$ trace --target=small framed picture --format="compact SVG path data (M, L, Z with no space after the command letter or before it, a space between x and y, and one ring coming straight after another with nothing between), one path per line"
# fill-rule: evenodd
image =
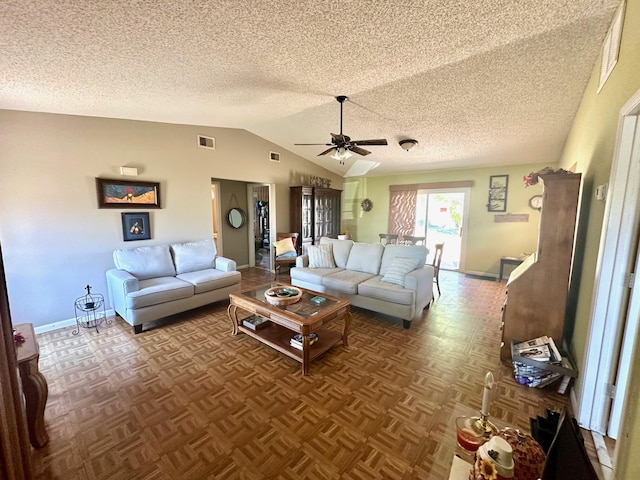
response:
M509 177L508 175L497 175L493 176L490 176L488 200L487 208L489 212L506 212L507 206L508 181Z
M138 212L136 213L121 213L122 219L123 237L123 241L147 240L151 238L149 218L149 212Z

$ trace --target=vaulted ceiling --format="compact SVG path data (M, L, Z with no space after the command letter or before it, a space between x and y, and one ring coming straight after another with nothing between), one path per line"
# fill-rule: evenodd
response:
M243 128L344 176L378 163L370 175L492 165L557 161L614 13L618 0L470 0L466 1L312 0L229 0L200 2L184 0L134 0L126 3L104 0L5 0L0 3L0 108L224 127ZM330 133L340 133L340 107L334 96L348 95L344 108L344 133L355 139L386 138L390 145L365 147L373 153L365 157L355 155L342 164L328 156L317 156L326 146L294 146L298 143L330 143ZM420 143L408 153L397 144L403 138L414 138Z

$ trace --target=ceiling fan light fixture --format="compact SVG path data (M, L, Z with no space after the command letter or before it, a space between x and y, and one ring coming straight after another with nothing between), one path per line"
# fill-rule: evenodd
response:
M408 152L418 144L418 141L413 139L405 139L398 142L401 147L401 148Z
M336 147L334 154L330 157L342 162L352 156L352 153L347 149L343 147L338 147L337 149Z

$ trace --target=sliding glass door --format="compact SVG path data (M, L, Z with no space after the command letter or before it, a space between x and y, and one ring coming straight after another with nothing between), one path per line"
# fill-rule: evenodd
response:
M426 236L426 243L432 259L435 244L444 243L441 268L449 270L460 270L464 251L463 232L466 231L466 213L468 209L469 188L452 188L450 189L426 190L418 190L416 206L416 218L414 236Z

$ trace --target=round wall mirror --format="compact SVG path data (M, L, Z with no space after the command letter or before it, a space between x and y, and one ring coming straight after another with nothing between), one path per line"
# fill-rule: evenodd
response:
M236 229L241 227L245 224L246 220L246 215L245 211L239 208L231 208L228 214L228 221L231 226Z

